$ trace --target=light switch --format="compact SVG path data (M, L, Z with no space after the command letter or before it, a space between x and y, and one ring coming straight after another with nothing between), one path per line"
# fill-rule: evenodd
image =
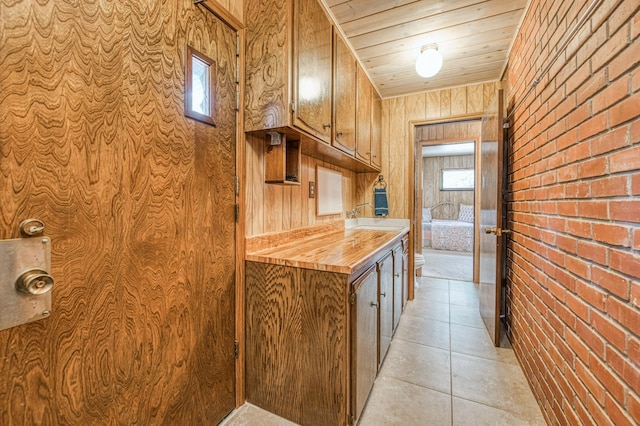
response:
M309 198L315 198L315 182L311 181L309 183Z

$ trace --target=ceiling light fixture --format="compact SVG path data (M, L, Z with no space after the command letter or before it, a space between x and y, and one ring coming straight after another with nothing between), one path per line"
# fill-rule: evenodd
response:
M431 77L437 74L441 68L443 61L442 57L438 51L438 46L434 43L432 44L428 44L422 47L421 52L416 61L416 72L422 77L426 78Z

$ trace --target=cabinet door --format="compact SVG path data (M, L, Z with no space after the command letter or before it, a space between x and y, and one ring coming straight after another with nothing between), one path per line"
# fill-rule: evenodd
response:
M381 365L389 348L392 336L393 324L393 259L390 252L385 258L378 263L379 293L379 346L378 369Z
M337 148L351 155L355 155L356 137L356 61L350 50L340 36L334 33L335 47L334 92L334 122L333 145Z
M377 323L378 305L377 300L378 276L374 265L352 284L353 295L351 309L352 326L351 347L351 379L352 391L351 412L355 419L359 417L365 404L376 377L377 371Z
M332 25L318 1L314 0L295 0L294 5L294 53L293 57L294 71L294 125L329 143L331 138L331 94L332 72Z
M403 260L402 247L399 245L393 249L393 330L394 334L398 326L402 312L403 300L402 301L403 287Z
M372 91L370 82L361 67L358 67L357 74L357 103L356 107L357 111L356 118L356 158L370 164L371 156L371 148L372 106L371 102L372 96Z
M402 307L403 311L405 309L408 299L408 294L409 272L409 266L408 249L403 252L402 260L403 280L403 292L402 299L403 297Z
M371 135L371 165L378 168L381 168L381 130L382 108L382 102L373 89L372 101Z

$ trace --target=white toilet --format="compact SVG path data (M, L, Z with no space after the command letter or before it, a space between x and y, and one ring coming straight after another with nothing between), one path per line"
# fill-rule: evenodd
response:
M416 253L414 256L414 267L415 271L416 271L422 267L425 263L425 259L423 255L420 253Z

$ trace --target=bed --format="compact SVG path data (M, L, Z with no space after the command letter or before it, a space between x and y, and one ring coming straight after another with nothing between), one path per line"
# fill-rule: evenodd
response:
M441 250L445 250L471 252L473 249L474 229L473 218L473 206L460 204L460 207L457 220L435 219L431 217L431 208L427 208L423 209L422 225L423 237L423 247L431 248Z

